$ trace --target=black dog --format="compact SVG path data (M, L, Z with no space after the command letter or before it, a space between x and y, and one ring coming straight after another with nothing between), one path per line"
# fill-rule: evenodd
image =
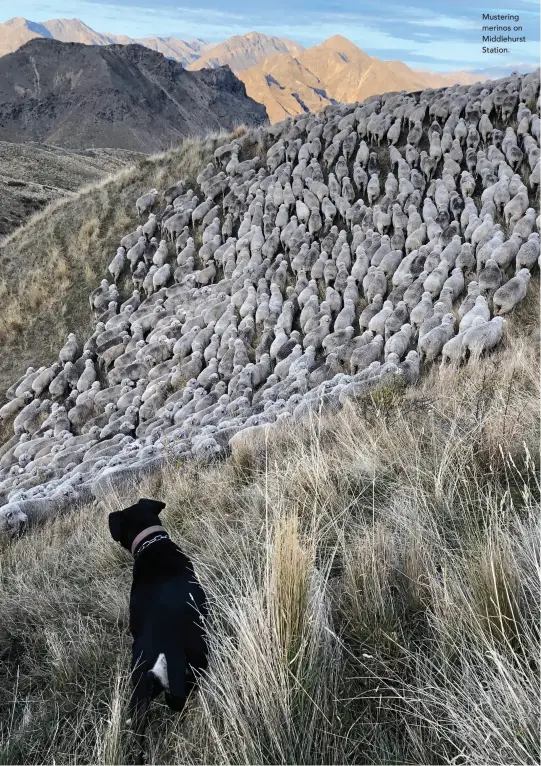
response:
M140 499L136 505L109 514L109 526L112 537L134 555L133 580L130 601L130 628L133 638L131 673L133 688L129 708L133 728L141 745L150 701L164 690L166 703L174 710L182 711L188 695L196 680L195 671L205 670L207 663L207 648L205 637L204 619L207 613L205 593L197 580L190 560L169 537L159 522L159 515L165 503L148 499Z

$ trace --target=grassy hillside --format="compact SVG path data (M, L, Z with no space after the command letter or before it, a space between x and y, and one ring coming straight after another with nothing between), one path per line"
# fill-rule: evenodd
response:
M216 147L231 140L234 134L222 134L184 140L179 147L160 154L140 157L134 165L77 192L73 197L53 203L0 243L0 259L4 267L0 278L0 342L4 352L0 361L0 401L6 389L29 365L48 365L56 359L58 349L68 332L74 332L81 338L87 338L92 324L87 298L103 277L109 277L107 269L121 238L140 223L135 208L136 198L153 187L163 190L181 178L202 195L194 178L210 160ZM242 151L242 159L264 154L274 140L264 135L265 147L250 140L254 132L248 130L248 139ZM378 156L383 178L390 170L387 146L371 145ZM125 277L119 285L122 294L128 296L134 288L130 278ZM428 140L424 135L418 149L429 149ZM481 195L477 191L473 198L477 206L481 207ZM523 181L528 182L529 174L525 168ZM239 127L236 133L245 134L247 129ZM494 121L499 128L505 127L499 122Z
M94 149L78 152L36 143L18 144L0 141L0 237L7 235L19 226L24 224L30 215L40 210L49 203L65 196L69 196L83 186L98 181L128 165L133 164L140 155L134 152L111 149Z
M172 465L161 486L137 487L125 498L110 497L106 505L80 509L13 543L0 554L0 706L0 762L5 763L127 763L131 756L124 714L128 688L127 602L131 573L131 557L109 538L105 513L149 492L167 501L164 523L193 559L211 600L211 662L200 692L190 700L184 720L155 702L147 753L151 763L393 763L534 764L539 762L538 702L539 698L538 456L537 304L532 294L510 319L503 345L476 367L430 371L418 387L404 391L383 388L339 413L277 432L267 444L255 443L222 464Z
M87 337L92 326L87 297L107 272L107 266L115 253L121 237L138 225L135 203L136 198L151 188L166 189L182 177L195 188L195 177L210 160L217 145L228 141L232 136L215 134L204 139L185 140L180 147L163 154L139 158L135 164L102 181L85 188L70 198L60 200L34 216L26 224L0 243L0 258L3 266L0 278L0 341L3 351L0 367L0 392L4 392L9 384L39 357L39 364L49 364L56 356L59 345L69 332L75 332L81 337ZM133 289L130 279L129 292Z
M179 331L172 312L141 356L146 365L129 369L147 395L162 377L161 397L101 417L100 403L74 412L71 435L60 432L61 443L24 446L25 435L2 462L2 491L11 503L45 494L57 517L0 547L0 763L131 763L133 742L126 721L129 686L128 598L133 560L109 535L106 515L146 495L167 501L163 523L191 558L209 597L210 666L181 718L159 701L153 704L146 748L149 763L238 764L537 764L541 758L539 731L539 465L539 272L533 263L530 283L513 310L506 313L501 342L480 358L473 352L448 367L422 360L418 384L406 387L396 368L363 379L369 386L344 387L359 376L334 375L333 345L310 333L329 366L309 378L307 368L284 373L277 356L258 380L243 376L265 323L254 317L265 298L247 307L236 282L257 273L242 253L235 261L232 319L219 330L204 316L205 330L221 336L232 352L212 385L210 366L218 362L218 347L211 349L199 391L181 391L213 340L193 341L188 363L181 342L174 368L161 367L162 328ZM68 331L87 338L91 329L88 295L104 275L121 237L136 226L135 198L152 187L163 190L182 177L197 191L196 176L229 135L215 135L148 158L47 208L0 245L2 268L0 288L0 393L28 365L52 362ZM286 265L265 280L272 294L305 282L296 240L290 248L285 237ZM453 314L477 272L465 249L460 284L429 290ZM310 331L299 311L282 306L268 325L304 345ZM83 430L93 421L100 444L110 438L117 422L135 439L113 445L100 466ZM471 240L477 259L512 233L499 212L490 239L474 241L461 221L459 239ZM423 198L402 184L399 207L414 193L407 224L392 223L394 234L411 229L409 251ZM501 165L468 189L448 178L481 209L483 187L495 185ZM445 233L429 224L432 250L414 265L426 267L451 235L445 222ZM344 322L348 333L374 292L368 279ZM263 155L273 140L271 130L259 145L251 132L242 156ZM324 290L327 282L338 285L345 300L347 276L324 272L312 287ZM373 143L383 180L390 169L389 143ZM152 477L121 489L114 479L149 468ZM417 319L397 310L397 326L409 328L399 359L416 340L404 318ZM271 427L241 431L252 411ZM41 424L42 409L24 422L28 436ZM374 263L382 243L369 234L366 246ZM438 144L425 128L418 149L428 151ZM88 497L103 498L101 479L109 474L112 489L105 498L88 504ZM508 160L527 183L529 163ZM518 266L516 253L502 270L506 281ZM237 313L248 321L237 344ZM191 323L198 313L177 296ZM353 354L345 350L346 371L356 370ZM341 160L330 166L352 175L353 155L346 170ZM194 300L198 311L210 295L205 289ZM57 499L79 498L66 513ZM127 268L120 292L132 292ZM210 448L199 449L198 436L209 436ZM382 267L382 293L387 294L389 276ZM520 197L520 208L532 200L528 188ZM216 256L219 278L229 267ZM393 324L385 322L378 336L390 334ZM199 458L212 453L223 457L210 463ZM499 299L490 299L489 316L495 314ZM237 440L231 455L227 445L232 432ZM203 240L199 228L192 229L197 245ZM3 438L14 424L5 419ZM307 408L321 401L320 413Z

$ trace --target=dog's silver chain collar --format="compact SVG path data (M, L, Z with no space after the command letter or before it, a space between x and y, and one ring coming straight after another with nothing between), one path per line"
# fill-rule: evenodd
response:
M137 558L143 550L148 547L153 543L157 541L162 540L170 539L168 534L162 534L164 535L159 535L148 540L143 542L140 546L135 554L134 558Z

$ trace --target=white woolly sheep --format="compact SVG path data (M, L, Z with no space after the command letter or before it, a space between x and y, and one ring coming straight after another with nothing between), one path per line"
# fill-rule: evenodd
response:
M516 274L523 268L532 269L537 262L540 254L540 248L539 235L537 232L529 235L528 240L521 245L516 257Z
M442 368L448 364L458 365L462 361L464 354L464 350L463 343L464 333L459 332L458 334L447 341L443 346L441 353L442 357L441 364Z
M79 349L79 345L77 341L76 335L73 333L69 333L68 337L65 344L62 348L59 353L59 361L63 364L70 362L74 362L77 356Z
M479 359L482 353L493 348L500 342L503 332L503 325L505 321L503 317L498 316L488 322L472 327L464 334L463 345L465 352L469 352L469 363L476 363Z
M158 195L158 190L154 188L145 194L139 197L136 201L136 209L139 216L143 215L149 212L152 208L156 202Z
M391 354L396 354L400 360L404 357L408 349L412 336L412 327L408 322L402 325L400 330L389 338L385 344L384 351L385 360L388 360Z
M510 312L519 302L523 300L527 293L528 285L531 276L529 269L521 269L516 275L494 292L493 300L494 314L501 315Z
M490 317L490 312L486 296L480 295L476 297L475 302L472 308L464 314L460 320L459 327L459 332L464 333L471 327L476 317L481 317L485 321L489 321Z
M108 270L111 274L116 284L121 275L124 269L126 261L126 252L124 248L119 247L116 254L108 266Z
M445 343L453 337L455 332L455 318L453 314L445 314L440 325L434 328L418 339L418 350L421 361L425 360L429 362L433 361L440 354Z

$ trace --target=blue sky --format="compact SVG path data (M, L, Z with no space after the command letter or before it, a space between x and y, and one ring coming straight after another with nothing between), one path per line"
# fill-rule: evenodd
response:
M368 53L384 59L400 59L411 66L439 71L523 65L533 68L539 64L539 0L493 0L485 6L478 0L413 0L412 4L366 0L275 0L257 3L244 0L193 0L192 4L185 0L79 0L0 0L0 22L14 16L23 16L33 21L78 17L97 31L138 37L154 35L186 38L198 37L217 42L233 35L255 30L296 40L305 46L315 45L335 34L343 34ZM527 36L527 43L511 45L511 54L483 54L481 36L482 12L519 14L523 32L510 33Z

